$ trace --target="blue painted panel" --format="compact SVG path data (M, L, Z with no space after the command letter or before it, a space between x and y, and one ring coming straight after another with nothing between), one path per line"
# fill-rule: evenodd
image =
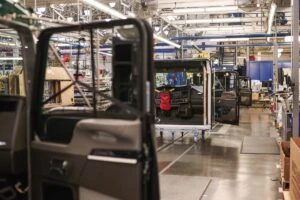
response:
M247 67L247 76L251 77L252 80L259 80L261 81L272 80L273 74L273 62L271 61L252 61L250 62L249 63L249 67Z
M249 66L247 68L247 76L251 77L252 80L260 80L260 62L256 61L251 61L250 63L249 61Z
M273 78L273 62L271 61L261 61L260 64L260 79L261 81L265 81L272 80Z

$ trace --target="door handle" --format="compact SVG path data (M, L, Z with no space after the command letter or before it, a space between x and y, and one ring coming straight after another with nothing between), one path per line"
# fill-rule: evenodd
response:
M56 159L51 159L53 160L49 161L49 172L60 176L68 176L70 169L70 163L68 161L64 160Z

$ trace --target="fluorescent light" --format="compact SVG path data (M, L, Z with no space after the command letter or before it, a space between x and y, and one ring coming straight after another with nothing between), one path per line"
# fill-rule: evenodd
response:
M181 48L181 45L178 44L162 37L155 34L154 33L154 38L160 41L175 47L177 48Z
M101 52L100 50L99 54L108 56L112 56L112 54L111 53Z
M84 10L84 15L89 16L90 14L90 10Z
M184 9L174 9L173 12L176 13L183 13L183 14L187 13L191 13L191 12L195 13L200 12L204 12L205 9L203 8L188 8Z
M127 12L128 17L136 18L137 17L135 13L131 12Z
M293 42L293 37L291 36L285 36L284 39L285 42ZM300 43L300 37L299 35L298 40Z
M109 2L109 6L113 8L114 7L116 6L116 2Z
M248 38L217 38L215 39L209 39L209 41L220 42L222 42L225 41L223 42L228 41L247 41L250 39Z
M103 12L104 12L114 17L122 19L126 19L127 17L127 16L114 9L113 9L110 7L104 4L94 0L82 0L83 2L92 6Z
M196 19L194 20L180 20L185 23L183 24L190 24L205 23L212 23L212 19ZM178 24L181 22L179 21L173 23Z
M37 9L37 13L41 14L45 12L46 11L46 7L40 7L38 8Z
M212 23L219 23L234 22L242 22L242 19L247 19L245 18L215 18L217 19L212 19Z
M167 16L167 19L171 21L174 21L176 18L175 17L170 15L171 16Z
M23 60L23 58L21 57L0 57L1 62L2 61L9 60Z
M222 6L220 7L209 7L205 8L205 11L209 12L216 11L237 11L239 9L238 6Z
M278 52L278 58L281 57L282 53L280 52Z

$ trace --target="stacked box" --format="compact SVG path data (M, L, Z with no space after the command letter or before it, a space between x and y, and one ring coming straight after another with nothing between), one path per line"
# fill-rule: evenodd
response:
M252 100L255 101L259 101L259 93L254 93L253 91L252 96Z
M291 148L290 167L290 189L291 199L294 200L300 200L300 138L292 138L291 141L291 145L290 143Z

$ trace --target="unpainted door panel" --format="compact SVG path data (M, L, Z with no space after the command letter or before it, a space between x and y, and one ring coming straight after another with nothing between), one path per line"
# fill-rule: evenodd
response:
M33 166L33 174L39 174L48 179L52 179L64 182L71 185L79 185L88 189L95 190L100 193L121 199L140 199L141 195L141 171L142 166L139 161L142 141L141 138L141 120L132 121L128 120L100 119L86 119L78 122L75 127L73 137L70 144L61 144L45 142L39 142L35 141L32 143L33 151L33 160L36 160ZM127 183L130 179L130 184Z
M234 124L238 124L239 122L239 103L238 78L238 73L234 71L230 71L222 70L220 71L216 71L215 74L214 84L215 94L215 121L225 123Z
M35 200L52 200L57 199L76 200L96 195L100 199L159 199L158 190L158 183L157 164L152 136L154 135L149 128L153 123L153 115L151 107L153 84L148 72L153 70L152 34L145 21L133 19L115 20L108 22L101 22L63 27L50 28L43 31L40 36L38 46L42 50L38 52L36 65L37 75L35 85L42 85L34 89L32 120L36 122L33 126L33 133L36 139L32 141L33 195ZM46 83L53 80L68 84L57 91L52 90ZM73 63L62 63L60 53L74 55ZM108 40L112 41L109 53L100 48ZM59 102L53 101L58 97L69 100ZM102 55L108 55L112 52L112 57L100 59ZM58 76L48 76L50 72L58 72ZM104 77L100 77L99 71L102 67ZM106 65L106 59L111 59L111 65ZM62 36L68 44L60 41ZM70 93L66 91L74 91Z

